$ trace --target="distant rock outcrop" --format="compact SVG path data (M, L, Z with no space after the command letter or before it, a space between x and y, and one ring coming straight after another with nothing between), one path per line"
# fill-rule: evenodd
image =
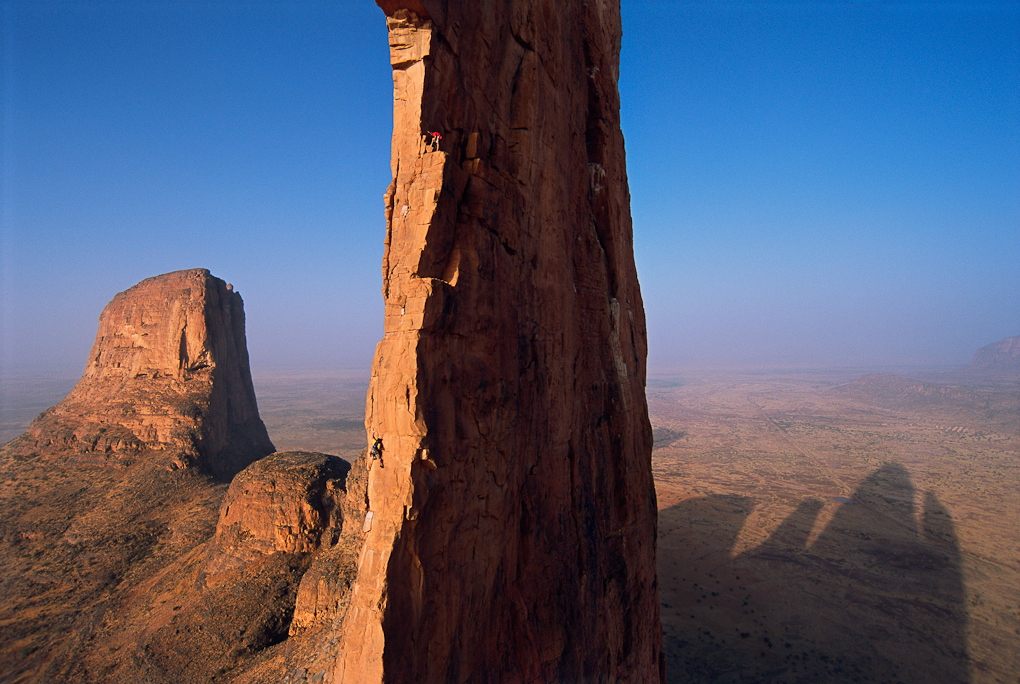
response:
M985 381L1016 382L1020 381L1020 336L1012 336L978 349L973 360L969 365L953 373L956 377L972 379L976 381Z
M1008 419L1020 397L1016 390L1020 389L1020 336L1015 336L983 347L976 352L974 359L969 365L954 370L923 373L922 379L882 373L868 374L854 381L835 387L834 392L849 397L888 408L940 410L944 412L982 412L986 417L1002 415ZM1003 388L1013 391L1001 392Z
M870 374L831 389L835 395L894 411L923 411L926 417L937 424L941 423L950 434L962 435L968 432L966 425L972 423L996 428L999 434L1017 434L1020 429L1016 417L1020 411L1020 337L1012 337L982 348L976 354L973 363L957 370L924 373L921 379L881 373Z
M218 476L228 478L254 460L275 450L259 415L250 374L242 299L232 287L203 269L191 269L150 278L115 296L102 312L97 333L83 377L65 399L39 416L20 441L41 449L66 451L97 462L129 462L145 450L174 469L196 465Z
M664 680L655 562L657 513L650 458L652 436L644 393L646 341L643 307L635 270L618 90L621 27L618 1L538 0L450 3L433 0L378 0L387 15L394 80L393 182L386 194L387 232L383 269L386 332L376 351L366 413L369 440L382 439L381 459L370 462L364 544L346 615L335 625L336 659L324 682L655 682Z
M860 401L868 402L893 408L909 408L914 409L943 406L970 406L982 400L973 392L962 388L883 373L867 374L854 381L835 387L836 392Z

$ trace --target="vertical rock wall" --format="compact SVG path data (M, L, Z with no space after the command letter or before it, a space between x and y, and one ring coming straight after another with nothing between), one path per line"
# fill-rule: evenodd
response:
M259 416L246 348L245 321L242 298L230 285L201 268L154 276L119 294L104 308L84 374L70 394L31 425L25 436L46 447L60 445L85 453L100 454L106 459L147 449L162 452L174 460L174 467L197 465L227 479L255 460L275 450Z
M655 561L656 507L650 462L652 440L644 395L646 344L644 314L635 268L617 84L621 33L619 3L606 0L479 0L475 2L377 0L387 15L394 80L393 182L386 194L387 234L383 266L385 334L376 351L365 419L369 437L383 439L383 456L369 470L367 535L349 608L342 623L334 682L654 682L663 679Z

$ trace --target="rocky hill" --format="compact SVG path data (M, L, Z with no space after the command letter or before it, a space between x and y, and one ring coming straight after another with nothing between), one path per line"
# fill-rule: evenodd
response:
M63 401L41 414L23 435L0 449L0 580L5 600L0 608L0 679L6 682L63 681L94 647L92 635L119 620L142 584L209 538L226 480L242 468L274 450L258 413L248 365L242 299L230 286L200 268L151 278L116 296L104 310L83 378Z
M1020 383L1020 336L1013 336L988 345L978 350L970 364L952 374L953 379L966 380L977 382Z

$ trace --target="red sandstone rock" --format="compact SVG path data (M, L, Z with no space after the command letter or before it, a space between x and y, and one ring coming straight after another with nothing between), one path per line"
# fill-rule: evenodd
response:
M383 439L383 459L372 463L368 478L366 536L346 616L335 629L340 648L330 675L333 682L654 682L664 680L655 568L656 506L650 463L652 439L644 394L646 343L643 309L634 263L617 85L621 28L618 2L573 0L493 0L467 3L379 1L387 15L394 79L393 182L386 194L387 234L383 268L386 332L376 351L365 419L370 439Z
M162 453L171 469L198 464L214 474L228 476L275 449L258 414L246 347L243 305L239 293L203 268L152 277L115 296L100 315L98 331L82 378L65 399L42 414L29 428L24 438L43 448L68 450L97 461L128 461L143 450Z
M364 524L366 505L367 470L365 456L361 455L351 466L342 484L343 494L336 489L341 486L338 479L333 488L333 498L336 503L331 515L331 527L326 531L307 572L303 575L297 597L290 631L293 635L332 624L338 618L342 618L349 604L351 590L357 571L358 561L365 535ZM317 660L328 660L333 651L328 650L317 653Z
M225 478L274 450L258 414L249 371L241 296L204 270L196 269L151 278L116 296L104 310L85 373L68 397L42 414L23 435L0 448L0 570L5 600L0 609L5 638L0 645L0 681L11 682L57 681L110 683L146 681L207 682L219 667L236 665L235 645L248 653L286 637L307 553L276 552L251 560L208 592L197 580L206 560L200 550L213 534ZM282 497L278 519L299 521L293 538L282 536L284 550L304 550L317 532L299 524L306 500L318 491L314 485L293 486L294 498ZM261 534L265 528L255 519L246 527ZM305 519L312 521L316 507L312 503Z
M339 458L316 453L284 452L270 455L250 465L234 478L220 508L220 515L205 571L211 574L237 568L257 558L279 552L294 554L309 553L318 549L321 535L331 525L330 517L340 495L349 465Z

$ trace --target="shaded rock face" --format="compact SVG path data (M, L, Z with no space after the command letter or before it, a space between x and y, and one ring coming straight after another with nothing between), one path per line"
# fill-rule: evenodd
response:
M382 458L372 462L368 478L366 536L330 679L340 682L651 682L664 680L655 567L656 504L650 465L652 438L644 395L646 344L644 316L635 270L617 86L621 29L618 2L570 0L492 0L474 3L379 1L387 15L394 80L393 182L386 194L387 232L383 269L386 332L376 351L365 417L370 440L382 439Z
M115 296L100 315L98 332L83 376L66 399L42 414L30 427L25 436L41 448L65 449L101 462L129 461L145 450L164 453L171 469L196 465L218 476L228 477L274 449L258 413L247 355L243 306L239 293L204 269L192 269L150 278Z
M364 452L346 471L342 484L343 494L338 491L342 486L339 479L331 486L327 480L327 489L333 502L329 524L320 537L319 545L308 570L303 576L297 596L290 632L292 636L308 632L314 634L342 619L350 603L351 593L366 532L364 522L367 510L367 460ZM309 646L315 652L317 661L329 660L333 651ZM320 662L320 670L324 670L328 663ZM335 637L326 630L328 638Z

